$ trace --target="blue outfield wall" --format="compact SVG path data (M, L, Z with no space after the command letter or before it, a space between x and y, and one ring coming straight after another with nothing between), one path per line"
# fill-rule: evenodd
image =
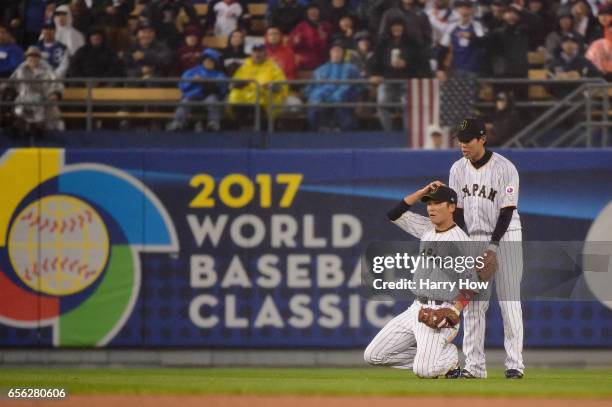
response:
M319 149L342 148L349 146L353 148L402 148L407 146L408 139L405 133L400 131L393 132L375 131L359 131L347 133L333 132L324 133L308 132L278 132L274 133L245 131L227 131L212 133L178 132L152 131L137 129L126 131L110 131L106 130L93 132L73 131L47 133L43 138L33 140L36 146L43 147L96 148L100 149L113 148L119 148L138 149L145 145L149 148L177 148L188 149L195 148L199 149L220 148L236 149L259 148L292 149L315 148ZM30 140L14 137L9 132L0 130L0 148L16 148L30 145Z
M139 347L364 348L388 318L406 308L407 302L371 302L359 297L360 275L356 260L370 241L411 239L385 219L386 211L405 195L435 179L447 180L449 167L460 157L457 151L428 152L390 149L366 150L268 150L240 149L192 150L17 149L4 151L0 160L0 179L7 190L0 199L0 341L0 347L73 346ZM612 199L612 150L510 150L499 151L515 163L521 176L519 207L525 241L583 241L596 219ZM523 301L526 347L612 347L612 311L598 301ZM487 346L504 346L499 306L492 302L487 318ZM569 283L583 285L580 269L574 270Z

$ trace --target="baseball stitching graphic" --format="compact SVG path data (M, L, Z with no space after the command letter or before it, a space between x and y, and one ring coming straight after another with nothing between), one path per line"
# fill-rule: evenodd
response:
M52 195L33 202L17 215L10 230L8 244L10 260L18 277L33 290L52 295L67 295L79 292L94 283L104 269L109 253L109 237L104 223L100 216L90 205L75 197L64 195Z

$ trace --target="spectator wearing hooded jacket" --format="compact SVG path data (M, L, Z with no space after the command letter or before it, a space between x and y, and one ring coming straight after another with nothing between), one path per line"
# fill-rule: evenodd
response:
M550 8L546 1L547 0L527 0L526 6L528 11L531 15L531 21L529 29L530 37L530 50L536 50L544 46L547 34L554 30L555 22L554 15L550 13Z
M72 24L75 29L82 33L86 33L94 23L94 16L92 15L92 11L87 5L86 0L71 0L67 3L71 11L72 17Z
M72 25L72 15L68 5L62 5L57 7L54 13L54 21L56 29L56 40L62 43L67 47L69 56L71 56L75 54L77 50L85 44L85 40L83 34L77 30Z
M233 79L238 80L256 81L259 86L260 92L259 102L264 108L268 109L268 101L271 100L274 105L278 107L284 102L288 94L288 86L286 85L271 87L269 82L286 80L284 73L278 65L267 56L266 48L264 44L255 44L252 49L251 56L245 60L244 64L234 73ZM238 82L233 84L227 101L232 104L254 104L257 100L257 91L258 87L252 82L248 82L242 83ZM235 106L232 110L236 118L244 124L248 115L249 108ZM246 114L235 114L239 110Z
M71 59L67 75L68 77L81 78L120 77L125 77L123 67L116 54L111 48L106 45L104 33L101 29L94 29L88 33L87 44L80 48Z
M0 78L5 78L10 76L13 72L24 60L24 54L22 49L14 43L11 36L5 26L0 26Z
M496 96L495 107L495 111L489 122L491 127L487 132L487 145L494 146L500 146L507 142L521 130L526 124L524 119L518 110L514 107L514 94L507 92L499 92Z
M489 44L489 54L492 58L492 67L493 75L497 77L527 77L527 74L529 66L527 58L527 54L530 48L530 37L526 26L522 20L526 18L517 8L510 6L505 9L503 13L504 25L490 33L488 40Z
M179 85L182 95L182 102L204 101L207 105L207 130L216 131L220 130L221 110L220 106L212 105L210 103L218 103L224 97L227 92L227 84L222 82L206 82L207 79L225 79L226 75L221 70L220 56L219 52L211 48L207 48L202 52L200 64L184 72L181 78L189 80L203 80L203 82L180 81ZM182 104L176 109L174 121L167 127L172 131L182 130L186 124L192 107ZM199 128L198 123L195 128Z
M406 102L407 90L405 84L389 83L381 83L383 79L391 80L415 78L422 78L432 76L428 60L424 54L421 47L408 38L405 27L405 20L399 17L388 23L388 28L375 47L370 80L372 84L377 85L377 102L381 104ZM379 107L377 109L382 128L386 131L391 131L393 127L392 109L388 107ZM403 123L404 129L408 129L408 120L405 108L403 110Z
M417 45L422 48L424 52L428 51L432 44L432 29L429 18L421 8L417 0L398 0L395 6L387 10L383 15L380 24L378 35L383 35L390 21L395 21L398 17L404 19L407 37L412 43Z
M319 66L325 61L331 39L332 27L330 23L321 19L320 7L315 3L310 3L306 9L306 20L299 23L293 30L290 35L289 43L292 47L296 55L296 63L299 69L305 69L309 70L314 69Z
M330 61L314 70L312 79L316 81L331 80L353 80L360 79L360 72L356 67L345 61L345 48L342 40L335 40L330 50ZM355 100L361 90L361 86L356 84L342 84L323 83L308 85L304 90L309 104L328 103L341 103ZM338 127L343 131L347 131L353 128L355 121L353 108L345 107L330 108L313 106L308 108L308 119L311 129L318 131L324 126L331 122L330 116L334 116Z
M347 53L347 61L354 65L360 72L362 78L366 78L370 71L375 53L372 50L372 43L371 36L368 31L363 30L356 33L354 37L355 45L354 49L350 49Z
M16 84L17 96L15 100L15 114L24 122L39 129L56 130L64 130L64 124L60 117L60 111L56 103L61 97L63 93L63 84L53 81L57 79L51 67L42 59L40 50L36 46L31 46L26 51L25 55L26 59L13 73L9 79L14 80L26 80ZM27 82L27 80L49 80L45 82ZM33 103L41 103L40 106ZM43 106L42 103L49 103Z

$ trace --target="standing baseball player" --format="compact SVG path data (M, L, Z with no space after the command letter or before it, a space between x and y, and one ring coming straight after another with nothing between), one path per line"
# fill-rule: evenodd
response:
M515 166L506 158L485 148L486 138L486 130L483 122L478 119L466 119L459 125L457 136L464 157L454 163L450 170L449 186L459 192L455 220L458 225L467 231L473 241L483 241L483 250L488 259L487 264L480 274L481 280L489 280L495 272L495 284L503 319L504 333L504 345L507 355L505 362L505 377L511 379L519 379L523 377L524 366L522 357L523 337L523 325L520 292L523 264L521 244L522 237L521 224L517 208L519 192L519 177ZM466 356L466 363L461 377L470 378L487 378L484 347L486 312L489 306L490 290L481 293L464 311L464 328L463 351Z
M459 327L461 310L467 305L476 292L469 290L459 290L458 285L452 289L415 288L411 290L417 298L408 309L388 322L367 347L364 354L364 359L368 364L389 366L402 369L412 369L417 376L424 378L436 378L443 375L447 378L459 378L461 371L458 365L458 354L456 346L451 343L457 333ZM457 242L465 242L470 240L464 231L457 227L453 219L453 213L456 207L457 193L438 180L406 197L387 215L390 220L408 233L420 239L420 252L432 256L460 255ZM428 268L420 267L414 271L413 281L457 282L461 278L477 282L477 275L471 270L466 270L460 274L453 269ZM427 204L428 218L410 211L410 207L420 199Z

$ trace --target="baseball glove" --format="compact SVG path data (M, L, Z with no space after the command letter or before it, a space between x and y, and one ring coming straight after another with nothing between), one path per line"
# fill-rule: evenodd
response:
M492 279L494 275L497 270L497 264L496 253L491 250L487 250L484 254L484 264L482 268L476 268L479 277L481 281L488 281Z
M426 308L421 308L419 311L418 320L433 329L450 328L457 326L460 322L460 312L454 307L447 307L438 309Z

